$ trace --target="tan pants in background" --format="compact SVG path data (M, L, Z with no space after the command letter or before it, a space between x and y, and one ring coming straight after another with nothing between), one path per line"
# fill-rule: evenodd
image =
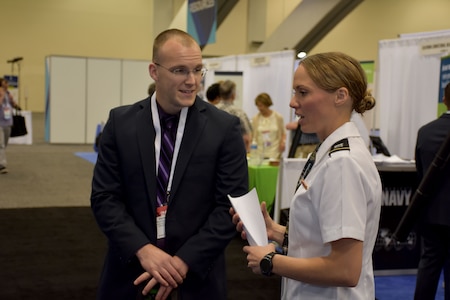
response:
M301 145L297 147L295 154L295 158L307 158L307 157L310 153L314 151L317 146L317 144L309 144L307 145Z

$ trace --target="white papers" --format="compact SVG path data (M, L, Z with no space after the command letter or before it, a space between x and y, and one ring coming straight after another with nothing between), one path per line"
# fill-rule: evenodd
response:
M238 214L243 223L249 245L254 246L264 246L268 244L268 240L267 236L266 227L263 216L261 210L260 204L257 193L255 188L254 188L246 194L242 196L238 197L232 197L228 195L234 209Z

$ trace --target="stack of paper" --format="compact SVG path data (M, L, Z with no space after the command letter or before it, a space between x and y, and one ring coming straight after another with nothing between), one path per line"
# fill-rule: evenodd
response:
M249 245L254 246L264 246L268 244L268 240L267 235L265 222L261 210L260 204L257 193L255 188L254 188L246 194L242 196L238 197L232 197L228 195L234 209L239 215L240 218L243 223Z

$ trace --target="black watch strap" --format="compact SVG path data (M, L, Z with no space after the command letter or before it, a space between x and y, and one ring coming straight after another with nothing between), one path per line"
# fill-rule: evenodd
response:
M279 253L274 252L270 252L264 256L260 262L260 265L261 273L266 276L271 276L272 274L273 265L272 260L275 255Z

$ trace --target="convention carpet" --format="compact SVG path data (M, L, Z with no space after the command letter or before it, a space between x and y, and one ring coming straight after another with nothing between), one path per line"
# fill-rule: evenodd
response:
M95 299L97 283L101 268L106 244L105 238L99 230L88 207L72 207L55 208L0 209L0 300L17 299L41 299L78 300ZM278 277L267 278L253 274L246 266L246 261L242 249L245 243L237 236L227 248L228 279L229 299L250 300L279 299L280 281ZM398 300L413 299L415 276L376 276L376 295L378 300ZM436 299L444 299L442 286L440 284Z
M96 224L89 207L52 207L46 208L0 209L0 300L20 299L47 300L51 299L66 300L80 300L95 299L96 289L106 247L106 241ZM267 278L253 274L246 266L245 254L241 251L245 243L237 236L230 244L227 249L228 281L229 299L279 299L280 291L280 279L276 277Z
M75 155L88 161L94 164L96 164L95 163L97 159L97 153L95 152L75 152Z

